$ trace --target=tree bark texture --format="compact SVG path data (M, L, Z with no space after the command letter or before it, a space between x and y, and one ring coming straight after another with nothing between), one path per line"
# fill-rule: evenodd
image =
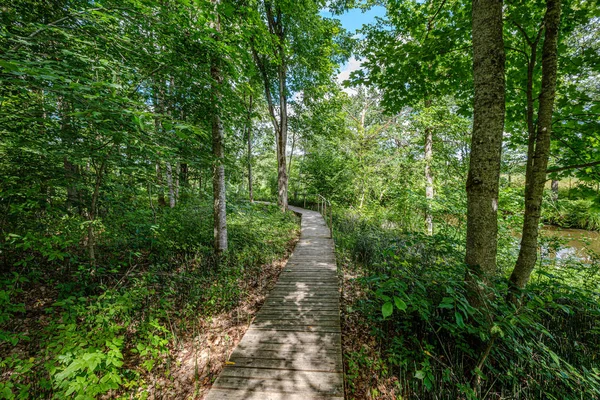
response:
M212 81L211 87L212 97L212 151L214 160L213 163L213 206L214 228L214 243L215 251L219 254L227 250L228 245L226 217L226 194L224 160L224 131L221 116L221 100L220 87L223 81L222 73L220 68L218 55L214 54L211 57L211 64L210 69ZM219 16L217 15L213 26L217 32L215 35L215 40L219 40L220 30L220 25ZM215 9L220 0L214 0Z
M530 49L529 57L527 63L526 104L526 117L528 137L528 143L526 167L526 182L531 179L531 164L533 160L533 154L535 150L535 136L536 134L534 94L534 77L537 60L538 47L543 30L543 23L539 28L536 36L533 40L522 27L518 23L514 23Z
M180 183L180 174L178 173L180 170L180 166L178 162L176 165L175 174L174 172L175 178L174 186L175 192L175 200L176 202L179 201Z
M166 162L166 172L167 184L169 192L169 204L170 208L174 208L176 204L175 192L173 178L173 172L172 167L170 162Z
M65 173L65 179L67 183L67 206L77 208L79 211L80 207L80 195L77 186L77 181L79 177L79 168L68 160L67 155L63 159L63 165Z
M289 159L287 173L288 177L288 181L291 174L291 170L294 153L296 140L296 132L293 132L292 135L291 150Z
M426 214L427 235L433 235L433 216L431 212L431 204L434 198L434 190L433 175L431 167L433 155L433 129L427 128L425 131L425 167L426 189L426 205L427 209Z
M189 172L188 164L186 163L181 163L180 166L180 177L181 185L183 188L187 188L189 184L188 176L189 174L188 170Z
M525 194L525 211L521 244L518 258L510 279L511 288L518 289L525 287L534 268L537 258L538 239L542 200L546 177L550 151L552 119L556 90L557 68L557 55L558 33L560 24L561 6L560 0L547 0L544 24L545 28L542 56L542 81L539 99L537 127L535 136L532 140L534 148L531 159L527 166Z
M252 53L263 80L268 108L272 123L274 127L276 142L276 149L278 168L278 205L284 212L288 206L288 179L286 165L286 155L288 124L287 95L287 89L286 85L287 75L287 58L285 53L286 33L283 24L281 11L278 6L269 1L265 1L264 4L266 13L269 32L278 38L278 42L275 51L277 58L277 72L279 107L279 113L278 118L275 112L275 108L273 98L271 91L271 79L267 70L268 61L258 53L254 47L252 47Z
M476 302L480 297L482 288L472 278L477 277L485 283L496 271L497 231L497 210L502 142L505 113L505 56L503 34L502 0L473 0L472 21L474 95L474 112L469 171L466 184L467 198L467 232L465 261L469 269L467 279L476 295L471 299Z
M553 179L551 183L552 196L552 200L555 201L557 201L559 197L559 181L555 179Z
M158 194L157 196L158 200L158 205L162 207L166 206L166 200L165 200L163 183L162 172L160 162L161 161L157 161L155 165L156 167L156 175L158 190Z
M267 13L271 31L275 33L279 39L277 47L277 51L279 59L278 69L279 91L279 129L276 130L277 136L276 140L277 144L278 176L278 205L284 212L288 206L288 180L286 164L286 154L288 126L287 103L287 90L286 86L287 72L287 58L285 54L285 43L286 37L284 28L282 24L282 15L281 10L277 7L274 15L270 7L267 7Z
M254 201L253 192L252 169L252 116L253 98L252 94L249 99L248 113L247 120L247 161L248 177L248 181L249 201L252 202Z

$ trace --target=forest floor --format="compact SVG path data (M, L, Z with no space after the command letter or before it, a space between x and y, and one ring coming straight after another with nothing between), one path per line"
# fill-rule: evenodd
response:
M137 390L136 397L158 400L163 399L202 399L211 387L212 383L222 370L229 356L248 328L266 298L266 294L272 289L299 239L299 231L287 244L284 257L262 266L260 273L244 284L245 295L234 309L205 318L198 318L194 325L195 329L190 332L173 333L174 340L169 344L169 352L164 359L162 365L144 374L142 378L147 384ZM40 326L47 326L51 317L44 309L57 300L57 290L43 286L36 286L33 290L22 293L22 301L28 311L27 318L12 320L12 328L26 333L40 331ZM22 341L11 351L23 354L33 354L39 350L36 341ZM125 357L125 367L135 368L140 363L139 356ZM120 397L119 392L111 391L99 398L106 399Z
M370 328L364 317L355 308L357 302L366 298L366 294L361 290L361 286L356 280L356 272L350 269L348 264L341 260L337 262L342 268L342 299L341 303L342 347L344 356L345 384L346 400L362 399L395 400L400 396L397 378L390 378L382 376L381 371L383 364L379 362L380 349L376 340L370 332ZM355 363L356 358L362 360L361 366ZM346 356L353 353L353 357Z
M97 267L91 267L84 262L76 246L65 247L63 259L49 259L28 236L16 236L19 242L0 245L0 265L4 268L0 274L0 398L68 398L75 392L81 399L201 399L223 367L231 352L250 324L285 265L300 236L299 219L291 213L283 214L275 207L242 203L231 206L230 231L230 251L219 261L212 256L212 228L207 205L193 203L174 210L163 209L154 228L141 221L136 213L107 221L106 234L99 253L103 256ZM75 230L73 241L57 223L54 233L42 233L40 241L58 237L62 243L81 243ZM123 239L118 243L109 239L115 237Z
M155 374L147 376L151 381L149 399L202 399L208 392L214 380L219 374L225 365L231 353L245 334L256 314L266 299L266 295L275 284L298 240L296 236L287 246L285 257L272 263L263 266L261 274L246 287L247 293L238 306L227 312L215 315L211 318L198 321L198 331L181 337L171 351L170 357L174 361L175 365L168 378L161 374Z

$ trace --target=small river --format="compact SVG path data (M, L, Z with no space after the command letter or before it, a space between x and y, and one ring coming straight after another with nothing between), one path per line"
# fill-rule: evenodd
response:
M543 234L546 238L554 238L559 239L562 244L562 248L556 252L557 259L577 258L584 261L590 261L589 251L600 254L600 232L596 231L591 231L580 229L561 228L553 226L544 226L542 230Z

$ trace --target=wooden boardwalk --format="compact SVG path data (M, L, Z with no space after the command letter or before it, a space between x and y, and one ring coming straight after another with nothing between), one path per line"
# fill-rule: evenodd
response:
M207 395L206 400L234 399L287 400L344 400L339 302L339 284L337 276L333 240L329 238L330 232L321 215L317 212L294 207L289 208L294 211L302 214L301 238L274 288L269 294L265 303L230 358L231 365L226 365Z

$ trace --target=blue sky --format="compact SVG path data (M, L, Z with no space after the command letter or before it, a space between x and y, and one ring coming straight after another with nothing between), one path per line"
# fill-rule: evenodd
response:
M359 9L353 9L341 15L334 15L327 11L320 12L322 16L326 17L339 19L341 21L344 28L353 33L358 29L362 27L362 25L371 23L375 21L375 17L385 15L385 8L380 6L376 6L364 12Z
M380 6L376 6L364 12L359 9L353 9L341 15L334 15L327 11L322 11L321 14L324 17L340 19L343 27L352 33L356 33L356 30L361 28L365 24L374 23L376 17L385 15L385 8ZM340 71L337 77L338 81L341 82L349 78L350 73L361 68L361 62L354 57L351 57L345 64L340 66Z

